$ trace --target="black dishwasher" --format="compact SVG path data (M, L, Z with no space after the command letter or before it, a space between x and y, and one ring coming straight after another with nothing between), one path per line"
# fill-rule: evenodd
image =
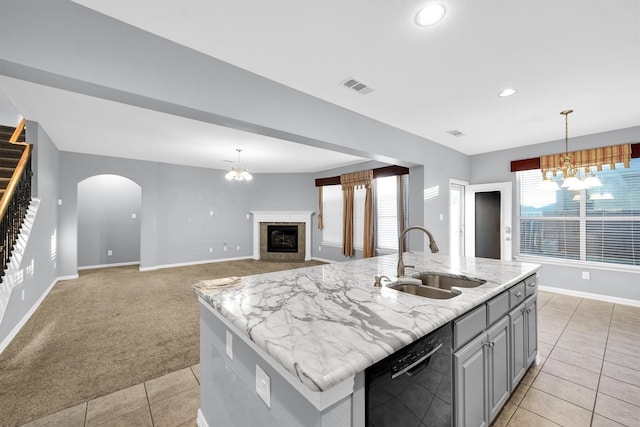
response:
M424 337L373 365L365 370L365 383L366 427L388 427L409 426L413 427L436 426L452 426L452 327L450 323Z

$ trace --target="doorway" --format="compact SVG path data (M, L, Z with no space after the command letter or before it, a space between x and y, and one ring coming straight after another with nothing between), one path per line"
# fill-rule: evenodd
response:
M450 254L452 257L465 256L465 251L465 188L468 183L450 180L450 215L449 228Z
M116 175L97 175L78 182L78 197L77 201L78 217L78 269L120 265L139 264L140 260L140 252L141 228L140 219L142 195L142 187L130 179Z
M465 255L469 256L499 259L511 261L512 257L512 182L507 182L472 185L465 186L465 216L464 245Z

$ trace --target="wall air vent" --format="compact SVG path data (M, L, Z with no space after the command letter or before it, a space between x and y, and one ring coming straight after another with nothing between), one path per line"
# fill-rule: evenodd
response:
M451 130L446 132L447 133L453 136L458 137L464 136L464 134L458 130Z
M351 89L361 94L367 94L373 91L371 87L360 81L352 77L350 77L342 82L341 85Z

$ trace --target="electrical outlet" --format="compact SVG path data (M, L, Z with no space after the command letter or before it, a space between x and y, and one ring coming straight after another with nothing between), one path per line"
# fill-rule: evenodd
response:
M214 215L214 211L212 210L210 210L209 215L212 216Z
M270 409L270 377L256 364L256 392L261 398Z
M137 214L136 213L132 213L131 217L132 219L136 219L137 218Z
M209 253L212 253L213 252L213 248L210 247L209 249Z
M113 251L111 250L107 250L107 256L111 256L113 255Z
M24 301L25 297L25 291L26 290L22 289L21 294L21 301Z
M320 246L322 245L318 246L318 251L321 252L322 250L322 246Z
M442 214L439 214L439 220L442 221L444 220L444 214L440 213Z
M250 214L248 213L247 212L246 217L247 220L250 219Z
M582 279L586 280L590 280L590 272L586 271L583 271L582 274Z
M233 351L232 344L233 338L230 332L226 330L226 353L229 358L233 360Z
M58 199L57 202L58 206L62 206L63 202L62 203L62 199Z
M239 245L236 247L237 251L239 251L240 250L240 246Z
M223 249L225 251L227 251L227 246L225 242Z

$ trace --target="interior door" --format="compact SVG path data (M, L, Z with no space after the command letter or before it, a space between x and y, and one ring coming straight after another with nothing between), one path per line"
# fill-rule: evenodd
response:
M466 227L465 240L465 255L470 256L508 260L512 260L512 182L507 182L473 185L467 186L465 194L466 201L465 206Z

